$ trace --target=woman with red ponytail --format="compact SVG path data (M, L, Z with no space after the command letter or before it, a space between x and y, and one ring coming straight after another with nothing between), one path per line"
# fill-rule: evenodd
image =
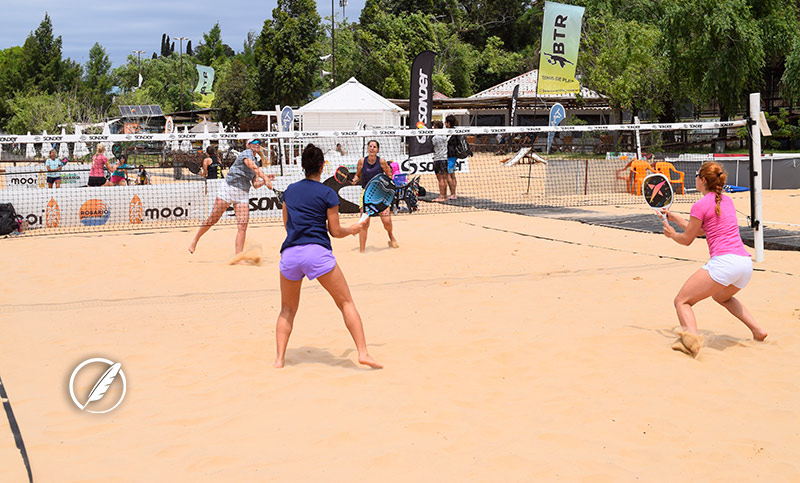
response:
M711 297L746 325L751 330L754 340L763 341L768 334L758 325L750 312L734 295L746 286L752 275L752 261L741 240L734 204L730 197L722 194L727 176L720 164L706 161L696 174L696 188L704 196L691 207L689 221L665 210L668 219L684 231L680 234L664 220L664 235L687 247L700 235L705 234L711 259L687 280L676 296L674 302L681 328L678 332L680 339L673 345L673 349L682 351L693 356L697 355L702 345L703 337L698 335L696 321L692 306L701 300Z

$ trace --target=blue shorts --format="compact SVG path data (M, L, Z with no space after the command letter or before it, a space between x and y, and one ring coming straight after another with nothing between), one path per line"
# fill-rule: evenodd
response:
M447 173L450 174L454 174L456 170L457 157L449 157L447 160Z
M331 250L316 244L307 244L289 247L283 250L279 265L280 273L286 278L293 281L300 281L304 276L311 280L328 273L336 267L336 260Z

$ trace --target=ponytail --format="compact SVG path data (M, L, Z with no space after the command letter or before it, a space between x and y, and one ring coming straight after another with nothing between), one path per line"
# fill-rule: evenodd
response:
M707 188L711 192L715 193L715 212L718 217L721 213L720 208L720 204L722 200L722 193L727 177L727 173L723 170L722 166L714 162L705 162L700 169L698 175L705 180Z

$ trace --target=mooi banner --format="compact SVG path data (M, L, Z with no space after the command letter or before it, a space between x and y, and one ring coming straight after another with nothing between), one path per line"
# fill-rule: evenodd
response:
M12 202L16 212L28 222L29 229L46 228L78 227L129 228L133 225L156 225L167 226L172 223L189 220L200 220L204 214L203 183L176 183L175 184L117 187L89 187L70 190L46 189L33 191L7 190L0 191L0 202Z
M10 166L5 169L6 189L35 189L47 187L46 181L47 173L44 164L32 166ZM61 179L61 188L85 187L88 183L90 165L86 164L78 164L68 163L62 167L58 173Z
M580 85L575 76L584 7L545 1L537 87L537 95L554 95L580 92Z

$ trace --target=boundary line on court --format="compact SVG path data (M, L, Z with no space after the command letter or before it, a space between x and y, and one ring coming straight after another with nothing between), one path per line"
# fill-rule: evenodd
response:
M666 255L662 255L643 252L632 250L628 250L591 244L537 235L499 228L482 225L466 222L461 222L468 225L485 229L513 234L548 241L573 245L586 246L592 248L605 249L605 250L649 256L666 259L699 263L704 261ZM774 273L795 277L800 276L800 274L794 274L794 273L754 267L754 271Z
M31 466L18 424L15 417L7 394L1 378L0 379L0 397L2 400L9 424L13 433L16 445L20 452L27 472L29 483L33 482Z

